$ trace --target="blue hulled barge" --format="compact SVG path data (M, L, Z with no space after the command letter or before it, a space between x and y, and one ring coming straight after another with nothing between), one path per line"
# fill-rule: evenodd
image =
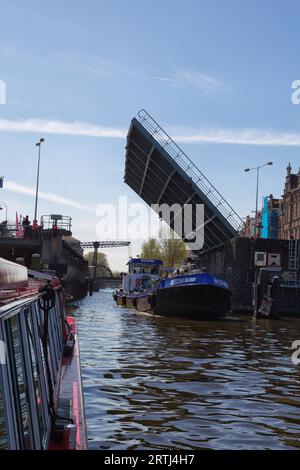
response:
M226 315L230 308L231 293L226 282L214 276L207 273L192 273L188 274L176 275L171 278L161 280L156 289L153 298L151 301L154 313L162 315L173 315L185 317L199 318L204 318L208 319L222 317Z
M128 261L128 273L123 276L123 287L114 293L114 298L118 305L129 308L133 308L139 311L150 312L160 315L164 315L186 317L200 319L211 319L223 317L227 314L230 309L231 301L231 293L227 283L223 280L205 272L200 272L196 270L186 269L182 272L178 270L166 278L162 279L162 275L166 277L166 273L163 273L161 260L135 258Z

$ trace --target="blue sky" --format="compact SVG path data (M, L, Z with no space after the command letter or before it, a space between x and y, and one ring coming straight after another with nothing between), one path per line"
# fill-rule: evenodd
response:
M300 6L297 1L184 0L160 1L129 0L44 2L15 0L1 3L0 56L0 79L6 83L6 104L0 104L0 172L7 183L0 193L0 199L7 202L10 218L14 218L15 212L33 214L34 199L28 188L34 188L37 155L35 143L42 135L45 139L42 155L40 189L45 195L39 202L39 215L56 212L72 216L74 220L74 236L84 240L95 240L97 219L95 209L99 203L117 202L118 195L127 195L133 203L141 200L123 182L125 137L131 118L143 107L169 132L242 217L255 208L255 175L242 172L245 167L260 165L271 159L275 165L263 169L259 195L272 193L281 196L288 161L298 172L300 144L300 107L291 103L291 82L300 78L299 55ZM121 249L117 252L107 251L112 268L122 268L128 252ZM137 243L132 251L140 249Z

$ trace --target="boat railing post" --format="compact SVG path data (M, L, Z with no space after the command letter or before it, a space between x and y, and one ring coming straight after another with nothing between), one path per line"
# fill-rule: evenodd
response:
M49 393L46 372L43 361L41 339L39 330L38 317L41 313L37 300L32 304L31 316L32 320L33 335L35 346L36 356L37 362L39 366L39 379L40 391L42 400L44 420L45 424L45 436L43 436L43 444L47 447L50 436L51 422L51 418L48 405Z
M5 363L0 364L0 386L2 390L5 423L6 429L6 437L8 449L20 449L17 431L15 407L11 391L12 378L11 378L9 358L6 350L5 353ZM4 325L4 320L0 320L0 339L6 347L6 339Z

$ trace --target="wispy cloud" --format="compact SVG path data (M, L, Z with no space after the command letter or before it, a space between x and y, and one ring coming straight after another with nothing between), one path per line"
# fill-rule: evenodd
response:
M118 76L121 74L119 73L124 74L135 78L142 77L142 75L131 68L125 67L110 61L106 61L99 58L93 58L92 61L91 65L92 69L96 73L108 76Z
M79 209L96 214L96 209L94 209L90 206L79 203L71 199L60 196L56 194L51 193L39 192L39 198L57 204L68 206ZM10 180L6 180L5 185L5 189L12 192L29 196L35 196L35 189L30 187L25 186Z
M161 81L170 82L170 84L180 85L186 87L191 87L196 88L206 93L210 93L218 90L223 86L220 80L198 71L193 70L189 70L180 68L175 70L172 74L164 76L155 76L154 78Z
M181 80L169 77L156 76L155 79L158 80L174 83L182 83L182 81Z
M38 133L53 134L76 135L109 138L122 138L126 137L127 133L126 131L120 128L114 128L86 123L78 121L71 122L37 119L30 119L18 121L0 119L0 131L29 132Z
M92 75L105 79L109 79L120 78L120 76L146 80L152 80L151 75L142 72L126 66L114 61L104 59L96 56L92 57L83 57L77 54L71 53L61 53L55 55L53 63L53 68L63 68L74 73L82 73ZM199 71L181 68L175 68L171 74L154 76L154 79L169 83L171 85L186 87L190 87L198 89L205 93L210 93L222 89L223 86L220 80Z
M255 128L241 129L207 129L203 128L199 129L192 129L182 128L180 131L178 128L173 130L174 140L178 142L194 143L211 142L209 143L228 144L255 145L266 146L300 146L300 133L284 132L271 129L259 129Z
M174 127L168 129L169 134L172 135L174 140L179 143L202 143L206 142L210 143L223 144L258 145L267 146L300 146L300 133L274 130L275 129L241 128L232 129L220 128L215 129L202 127L198 128ZM29 119L20 121L6 120L0 119L0 131L17 132L30 132L38 134L56 134L105 138L122 139L126 138L127 130L123 128L100 126L94 124L77 121L71 122L37 119Z

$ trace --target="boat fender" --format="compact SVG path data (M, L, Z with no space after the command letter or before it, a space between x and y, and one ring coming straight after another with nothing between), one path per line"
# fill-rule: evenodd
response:
M74 424L69 424L55 423L52 429L52 435L53 441L57 444L58 444L65 450L75 450L76 448L76 438L77 426Z
M63 355L66 356L71 356L73 353L74 348L75 344L75 339L73 333L70 333L68 336L63 348Z
M134 298L132 301L134 307L136 308L137 306L137 298Z

